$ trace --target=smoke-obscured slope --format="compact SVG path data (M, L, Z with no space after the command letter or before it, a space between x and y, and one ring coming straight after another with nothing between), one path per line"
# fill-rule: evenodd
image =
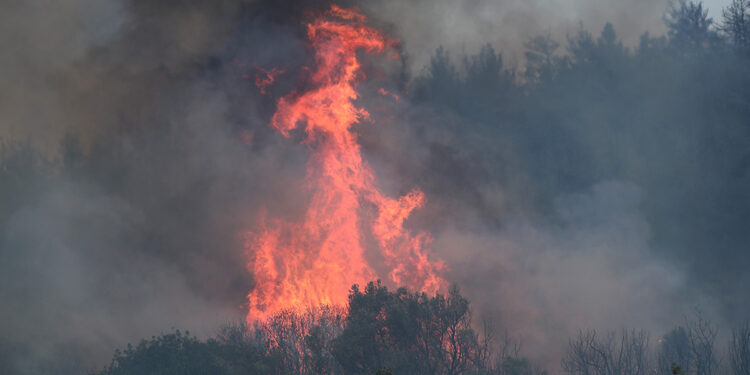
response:
M747 315L748 219L748 91L746 64L718 40L691 45L691 39L643 39L637 51L624 51L618 43L621 37L633 45L643 31L664 30L661 20L665 4L596 6L584 2L514 3L399 4L383 1L362 4L387 31L404 40L406 68L398 62L382 68L386 77L363 83L361 104L373 113L374 121L358 128L365 153L388 194L396 197L419 185L429 201L409 224L433 231L435 251L451 269L448 279L459 284L478 314L525 340L524 354L554 368L568 336L580 328L644 327L660 334L697 303L715 320L731 324ZM276 99L299 85L300 68L311 59L299 25L306 8L326 5L305 3L122 1L76 1L35 5L20 1L2 5L2 46L0 127L4 141L0 172L0 322L0 373L67 373L101 366L117 346L175 327L210 335L218 325L244 316L245 295L254 285L245 265L243 233L252 228L261 206L280 217L298 215L305 200L292 187L301 182L308 153L296 137L286 141L267 127ZM527 36L547 32L563 46L570 29L574 48L547 56L540 52L545 40L537 38L536 53L522 58ZM256 65L287 69L264 97L255 86ZM510 58L526 63L525 73L505 71L494 50L477 48L487 42L507 47ZM580 19L597 31L610 19L616 26L588 38L573 26ZM403 95L397 103L376 93L380 86ZM426 63L428 68L409 82L405 71L418 71ZM450 53L432 51L442 43ZM454 24L435 21L453 17Z
M261 201L271 207L294 207L294 200L279 187L295 184L304 167L304 148L278 145L267 126L267 115L273 111L273 100L261 98L253 84L253 62L263 66L300 63L306 56L296 34L296 19L288 28L269 11L238 2L185 3L153 2L78 2L35 7L24 2L3 5L12 32L3 33L4 45L17 46L4 61L3 78L7 109L2 111L3 137L1 297L3 301L0 361L12 373L72 372L100 366L116 347L171 327L189 327L198 334L212 334L218 325L243 317L244 296L254 285L244 265L243 234L250 226ZM104 19L109 30L86 24Z
M523 64L524 42L542 32L547 32L563 37L568 33L574 33L580 22L594 29L600 29L608 22L613 22L627 45L636 45L642 32L663 33L665 29L660 17L668 4L667 0L652 1L648 0L621 1L607 0L541 0L533 1L511 0L493 1L489 0L459 1L441 0L437 1L423 0L405 2L388 0L370 2L363 2L362 6L373 14L391 23L399 36L404 39L410 58L410 69L419 74L436 48L443 46L457 54L474 53L484 44L489 43L503 51L509 63L516 66Z

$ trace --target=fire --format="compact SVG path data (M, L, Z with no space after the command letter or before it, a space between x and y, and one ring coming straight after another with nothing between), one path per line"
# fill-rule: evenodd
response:
M260 90L261 94L266 94L267 87L275 82L277 76L286 72L284 69L273 68L268 70L256 65L255 68L260 72L256 75L255 84ZM260 75L262 72L263 76Z
M383 88L380 88L378 91L380 95L385 96L391 96L394 100L398 101L400 98L400 96L396 94L392 93L388 91Z
M285 136L298 126L303 125L310 152L305 185L312 195L303 221L298 223L264 219L258 229L248 235L246 246L251 257L248 267L255 277L256 287L248 294L249 308L247 321L264 319L283 310L312 308L323 305L345 306L351 284L361 284L377 279L432 294L445 289L446 283L441 275L445 268L442 262L431 260L428 247L432 237L426 232L414 233L403 227L411 212L425 204L425 195L417 189L398 199L387 197L377 189L374 173L363 158L352 126L368 119L370 114L364 109L356 107L353 102L358 97L356 86L363 77L356 52L382 53L395 43L376 30L365 25L366 17L356 9L344 9L334 5L329 10L307 24L307 35L315 52L315 66L310 68L312 88L301 93L293 92L280 99L270 125ZM376 268L369 262L379 262Z

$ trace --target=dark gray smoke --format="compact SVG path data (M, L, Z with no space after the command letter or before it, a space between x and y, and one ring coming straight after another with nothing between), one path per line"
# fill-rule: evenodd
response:
M661 335L696 305L722 327L737 323L750 311L747 294L749 186L747 76L733 59L670 55L671 66L650 68L649 48L668 50L663 17L667 1L397 1L381 0L359 4L379 26L403 41L403 60L376 67L386 75L363 84L360 104L372 112L375 121L358 127L363 147L385 190L397 196L417 186L425 191L429 202L408 224L433 231L433 251L449 265L449 276L471 300L478 321L485 318L524 342L523 353L554 371L569 336L582 328L644 328ZM276 217L293 216L305 205L293 188L305 174L306 148L295 139L285 139L267 127L276 99L301 85L301 67L311 62L301 22L307 9L325 7L327 2L74 0L0 3L0 256L0 373L77 373L102 367L116 348L173 328L186 328L202 336L244 316L245 296L254 283L245 267L244 236L264 208ZM552 57L556 67L529 63L527 40L542 33L561 44ZM287 69L265 96L254 85L256 66ZM564 48L584 30L593 30L589 55ZM376 93L381 86L402 95L398 103ZM548 67L558 78L544 82Z

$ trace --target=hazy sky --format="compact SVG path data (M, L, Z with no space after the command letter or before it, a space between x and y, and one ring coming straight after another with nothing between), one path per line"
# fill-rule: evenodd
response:
M731 0L704 0L704 5L709 9L709 14L715 21L719 21L721 16L721 9L729 4Z

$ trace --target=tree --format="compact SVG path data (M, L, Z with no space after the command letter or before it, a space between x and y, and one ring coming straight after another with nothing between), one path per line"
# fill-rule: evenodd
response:
M750 47L750 1L744 0L732 0L729 6L722 10L722 22L719 29L728 36L735 47L743 50Z
M733 330L729 347L729 359L732 370L735 375L750 375L750 323L746 323L741 327Z
M702 2L696 2L684 0L680 0L676 2L671 1L664 17L664 20L668 28L668 34L670 38L670 43L683 52L706 49L714 44L717 38L711 27L713 23L712 18L708 17L708 10L704 8Z
M628 52L619 40L612 24L608 22L602 30L599 37L595 39L589 32L584 29L582 24L577 34L568 37L568 49L570 53L572 61L572 67L583 71L585 76L589 73L595 73L597 78L602 81L610 81L614 76L614 72L622 72L621 64L628 60Z
M659 370L661 374L672 374L674 365L680 366L681 372L685 373L692 370L693 363L691 354L690 343L687 332L684 327L676 327L659 340L660 345L658 355Z
M441 45L431 58L429 67L426 75L415 80L415 86L414 95L416 99L434 102L439 108L454 102L459 96L460 79L458 71L451 61L448 53Z
M715 328L709 321L705 319L697 312L697 318L694 322L689 322L687 332L690 344L691 353L695 363L695 371L697 375L712 375L716 370L718 363L714 349L714 345L717 332Z
M594 329L586 332L580 331L575 339L569 341L568 350L562 362L563 370L569 374L592 375L645 375L651 367L648 352L648 335L643 331L631 331L623 330L618 337L613 331L600 336Z
M402 288L392 292L379 283L369 283L362 292L355 284L349 298L349 314L346 320L346 328L334 343L334 355L346 372L353 374L371 374L383 368L391 368L395 374L444 374L448 375L463 374L480 367L482 360L481 342L472 328L468 302L454 287L447 296L438 295L430 297L423 293L410 293Z
M463 60L467 77L467 83L471 86L483 88L483 94L491 94L496 92L501 88L502 82L503 64L502 55L496 52L490 44L486 44L481 49L478 55L472 56L471 58L467 57Z
M301 311L283 311L263 322L256 322L252 329L257 346L264 348L266 355L275 358L281 362L280 366L286 372L308 375L330 373L339 368L332 354L333 339L342 333L345 313L342 309L324 306L323 307Z
M496 118L499 112L511 107L514 99L512 81L514 75L503 70L503 62L502 55L496 52L490 44L486 44L480 50L479 54L464 58L464 64L465 78L461 87L462 111L465 115L478 120L485 118Z
M662 338L659 353L659 368L661 374L671 374L674 365L679 366L682 374L691 375L710 375L716 373L719 364L715 351L715 340L717 332L712 323L701 316L700 312L696 312L695 320L687 321L684 326L677 327Z
M128 345L124 351L116 351L111 364L98 375L162 375L219 374L230 374L228 370L221 362L215 352L208 350L208 344L200 342L197 338L190 336L188 332L183 333L178 330L173 333L163 335L142 341L136 346Z
M526 50L524 54L526 61L525 79L530 83L548 82L555 76L555 66L557 61L555 54L560 44L553 40L550 33L537 35L524 43Z

